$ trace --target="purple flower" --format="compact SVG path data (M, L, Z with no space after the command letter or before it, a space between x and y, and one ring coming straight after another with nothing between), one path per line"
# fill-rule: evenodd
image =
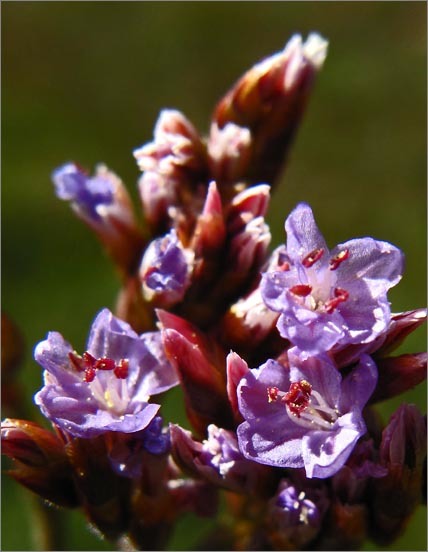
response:
M329 503L324 487L313 487L306 481L301 483L282 479L280 483L276 494L268 503L268 534L274 550L306 550L307 546L318 534L321 528L323 519Z
M77 214L87 222L95 226L105 223L112 217L131 226L135 224L129 197L119 177L102 165L97 165L95 176L91 177L75 163L67 163L56 169L52 174L52 178L57 196L61 199L71 202L72 207Z
M338 370L326 355L304 358L298 350L293 349L288 352L290 370L271 359L257 369L250 370L242 380L238 388L239 407L245 421L236 429L241 450L246 457L261 463L279 467L298 468L305 467L307 477L327 478L337 472L346 461L359 438L367 431L361 412L374 389L377 379L376 365L367 355L363 355L358 366L343 380Z
M211 465L222 477L227 476L228 472L233 468L236 462L243 461L243 457L239 449L235 434L233 432L216 427L213 423L207 427L208 437L203 443L202 448L202 453L200 458L202 463Z
M111 206L114 200L114 189L113 182L109 179L101 175L91 178L81 169L75 163L69 163L60 167L53 172L52 177L55 187L57 196L61 199L70 201L88 216L97 219L102 218L98 211L100 206L106 207Z
M300 525L305 526L319 527L322 515L314 501L309 499L305 491L299 490L293 485L287 481L283 480L280 485L276 496L271 501L272 514L274 514L279 525L286 531L294 528Z
M342 348L350 344L371 342L388 327L391 315L386 292L400 280L403 269L403 255L400 250L388 243L368 238L354 239L339 245L330 251L316 225L311 208L306 204L300 203L286 220L285 227L287 234L286 253L280 270L264 273L261 284L262 296L269 308L281 313L277 326L281 335L302 350L310 354Z
M151 395L160 393L176 385L178 381L176 374L166 358L162 346L159 332L149 332L138 336L126 322L113 316L109 309L104 309L97 316L92 326L86 351L80 357L58 332L50 332L46 340L39 343L35 350L35 359L44 369L44 386L34 397L45 416L62 429L74 436L86 438L91 438L108 431L133 433L146 428L161 406L148 402Z
M143 285L143 292L146 299L150 301L155 299L158 306L170 306L183 299L185 293L190 284L190 279L194 257L193 252L184 248L181 244L174 229L162 237L157 239L150 243L143 257L140 269L140 275Z
M193 438L190 432L177 425L171 424L172 455L178 465L193 476L202 477L213 484L235 492L254 493L258 489L262 489L266 487L268 471L266 467L246 459L240 452L235 432L220 428L213 424L209 424L207 428L207 439L201 443Z
M282 522L287 527L298 525L300 523L310 524L311 525L318 524L320 517L318 510L314 502L313 502L307 498L305 492L299 492L295 486L283 483L280 491L275 498L274 506L281 511Z
M84 170L74 163L67 163L54 171L52 177L57 196L63 200L69 201L72 209L78 217L82 220L94 231L118 266L126 275L133 274L141 258L141 253L144 243L142 234L134 215L131 199L121 179L104 165L98 165L94 176L90 177Z

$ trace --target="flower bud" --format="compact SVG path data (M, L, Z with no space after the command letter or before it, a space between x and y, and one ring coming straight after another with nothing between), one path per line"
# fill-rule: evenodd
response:
M177 463L186 471L193 476L202 477L213 484L235 492L253 494L265 491L270 473L269 468L245 459L239 450L236 436L234 432L219 428L211 423L207 429L207 438L201 443L193 439L191 433L176 425L171 425L172 454Z
M137 225L133 212L130 198L121 180L104 165L97 165L95 176L90 177L74 163L68 163L55 170L52 176L57 196L61 199L69 201L74 212L95 232L123 274L132 274L135 269L140 258L143 245L143 240L141 232Z
M251 134L249 129L229 122L221 130L215 122L211 126L210 134L208 144L208 161L211 175L220 185L238 183L247 173L252 151Z
M162 310L156 310L160 322L164 347L168 359L178 373L183 390L188 417L194 428L203 435L207 426L211 423L227 428L233 427L233 416L227 396L224 366L225 366L225 355L215 341L205 336L194 326L177 316Z
M230 352L227 357L226 361L227 379L227 391L229 400L236 419L239 424L243 419L238 407L237 388L242 377L247 374L249 369L247 364L239 355L234 352Z
M206 149L193 125L177 110L163 110L160 114L154 130L154 141L134 150L134 156L143 174L139 181L139 189L145 217L154 235L165 233L170 228L172 221L177 228L177 218L183 209L186 213L191 211L192 205L195 201L194 192L199 183L205 181L207 176L206 155Z
M198 258L205 263L213 257L216 258L224 243L226 236L226 231L221 199L216 183L213 180L209 185L206 199L202 212L197 219L195 230L192 239L191 246Z
M155 171L150 171L146 170L140 177L138 181L138 188L144 214L145 220L154 235L158 235L167 231L170 226L170 209L179 203L178 194L179 180L159 173Z
M375 353L379 356L385 356L394 350L403 342L406 337L426 321L427 315L427 309L423 308L415 309L415 310L392 314L390 324L384 341L381 346Z
M427 310L422 308L404 312L392 314L390 320L388 327L376 339L369 343L348 344L344 349L334 353L336 363L341 367L354 363L363 352L373 355L376 359L385 357L397 348L405 339L410 334L426 321Z
M425 476L426 442L426 420L414 405L402 404L392 416L388 425L383 431L380 449L380 461L388 471L386 476L374 481L373 490L371 521L371 536L376 543L387 544L393 541L403 530L410 516L416 507L422 500L422 484Z
M270 186L266 184L258 184L242 191L235 196L230 203L227 214L227 226L228 232L234 234L242 230L249 221L258 217L264 217L268 210L270 195Z
M193 268L193 260L194 256L192 251L183 247L177 236L177 232L173 229L164 236L151 242L146 250L141 263L140 272L143 294L146 300L159 307L168 308L182 300L190 284L190 280Z
M9 471L9 475L23 485L43 498L60 506L73 507L77 506L79 502L74 485L72 470L65 451L64 444L56 435L32 422L14 419L5 419L1 425L1 436L2 452L16 463L14 469Z
M199 170L203 164L201 156L201 151L203 150L201 141L196 130L183 114L178 111L165 109L161 111L154 130L154 141L144 145L134 150L134 156L141 171L155 171L161 174L171 175L176 168L183 167L192 170Z
M221 324L222 340L228 347L238 350L240 354L253 355L257 352L258 346L267 339L271 339L280 342L279 346L272 349L268 343L263 345L263 356L272 358L276 357L279 352L284 349L285 342L279 335L276 329L276 323L278 319L278 314L267 307L263 300L260 291L258 287L247 296L246 298L240 299L230 307Z
M315 75L322 66L327 52L327 42L316 33L309 35L304 44L300 35L293 36L282 51L267 58L245 73L241 78L223 98L216 107L213 118L219 129L223 129L229 122L249 129L251 133L253 152L250 164L244 178L251 182L264 181L273 182L277 175L299 124L312 88Z
M427 353L416 353L414 354L404 354L396 357L376 358L376 363L378 367L379 379L374 393L370 400L373 403L391 398L412 388L426 379L427 363Z
M277 493L270 501L267 517L268 534L275 550L303 550L315 539L320 530L325 510L326 497L319 491L301 490L286 480L282 480Z

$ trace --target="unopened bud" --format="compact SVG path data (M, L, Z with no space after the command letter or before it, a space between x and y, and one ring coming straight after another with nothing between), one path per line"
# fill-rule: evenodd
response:
M252 141L253 153L246 177L249 182L266 181L272 183L276 177L287 153L304 111L315 76L322 66L327 52L327 42L319 35L313 32L304 43L300 35L293 36L282 51L267 58L250 69L232 88L217 105L213 118L220 129L231 123L250 129Z
M195 429L203 435L208 424L213 423L225 428L233 427L233 417L227 396L225 372L225 354L215 342L204 335L195 327L181 318L165 311L156 310L161 326L163 343L167 357L178 373L183 389L188 417Z
M5 419L1 425L1 435L2 453L12 459L15 464L14 469L9 471L9 475L23 485L43 498L60 506L73 507L77 505L79 501L74 487L72 469L65 451L64 444L58 436L32 422L14 419Z

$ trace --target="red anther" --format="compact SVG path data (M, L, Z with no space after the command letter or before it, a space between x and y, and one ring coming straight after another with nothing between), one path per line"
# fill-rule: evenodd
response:
M346 290L338 287L334 289L334 293L336 298L341 299L341 301L343 301L347 300L349 296L349 292Z
M114 373L117 378L120 379L126 379L128 375L129 364L129 360L127 359L121 359L114 369Z
M94 367L95 369L104 370L114 370L116 366L116 365L115 361L111 359L106 357L103 357L95 361Z
M276 387L268 387L267 390L268 400L269 402L273 402L277 400L278 398L278 388Z
M74 352L69 352L68 356L74 368L79 372L80 372L84 371L86 367L84 361L84 360L81 356Z
M335 297L329 300L325 303L324 307L327 313L331 313L337 308L339 304L347 300L349 296L349 292L342 288L336 288L335 287L334 292Z
M315 249L308 254L303 258L302 263L305 268L309 268L317 261L322 257L324 253L324 249L322 248L317 248L319 249Z
M91 355L90 353L86 352L84 352L82 356L86 367L94 367L94 366L96 362L96 358Z
M301 381L291 383L288 391L282 399L285 403L291 413L299 417L302 411L305 410L309 403L312 387L308 381L304 380L299 380Z
M96 373L96 372L95 368L88 366L85 371L84 381L88 383L93 381L95 377Z
M312 290L312 286L304 284L301 284L293 286L288 290L295 295L302 297L306 297L310 294Z
M329 262L329 266L330 270L336 270L342 262L349 258L349 250L347 249L343 249L345 250L340 251L337 255L331 258Z

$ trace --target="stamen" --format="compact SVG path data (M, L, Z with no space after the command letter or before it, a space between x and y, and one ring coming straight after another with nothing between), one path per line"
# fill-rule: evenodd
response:
M82 357L87 367L94 367L95 364L97 359L87 352L87 351L83 353Z
M304 416L298 416L290 412L289 408L286 407L286 413L290 420L297 425L307 429L314 429L314 423L312 419L307 420Z
M324 305L325 311L330 314L331 313L337 308L339 304L347 300L349 296L349 292L348 292L342 288L336 288L335 287L334 292L335 297L327 301Z
M274 386L267 388L268 402L274 402L278 400L284 403L287 415L292 422L300 426L310 430L319 429L331 430L332 425L336 422L339 414L337 410L329 406L320 393L312 389L311 384L305 380L301 380L290 384L288 392L285 393Z
M319 412L315 409L310 409L302 413L300 417L300 420L309 422L312 426L311 427L317 426L319 428L330 430L334 422L327 420L321 416Z
M304 297L308 296L311 292L312 290L312 286L305 284L299 284L289 288L289 291L295 295L299 296L300 297Z
M279 391L277 387L267 387L268 403L276 401L278 399L278 395Z
M301 380L298 382L292 382L290 385L289 390L284 396L281 400L286 404L288 410L293 414L298 417L300 417L301 413L306 409L309 403L312 386L305 380Z
M127 359L121 359L117 365L115 366L114 371L115 376L120 379L126 379L128 375L129 364L129 360Z
M96 369L103 370L107 370L107 371L115 369L116 365L115 361L109 358L105 357L104 357L97 360L96 361L94 365L95 370Z
M84 380L86 383L90 383L91 382L95 379L96 371L94 367L89 366L85 369L85 373Z
M87 383L93 382L96 376L97 370L113 372L118 379L126 379L128 375L129 365L129 359L121 359L117 364L113 359L106 357L102 357L97 359L88 352L87 351L81 356L74 352L73 352L68 355L72 365L78 372L85 372L83 381Z
M308 254L303 258L302 263L305 268L309 268L322 257L324 253L324 249L322 248L317 248L319 249L315 249Z
M342 262L349 258L349 250L347 249L343 249L345 250L340 251L337 255L331 258L329 262L329 266L330 270L336 270Z

